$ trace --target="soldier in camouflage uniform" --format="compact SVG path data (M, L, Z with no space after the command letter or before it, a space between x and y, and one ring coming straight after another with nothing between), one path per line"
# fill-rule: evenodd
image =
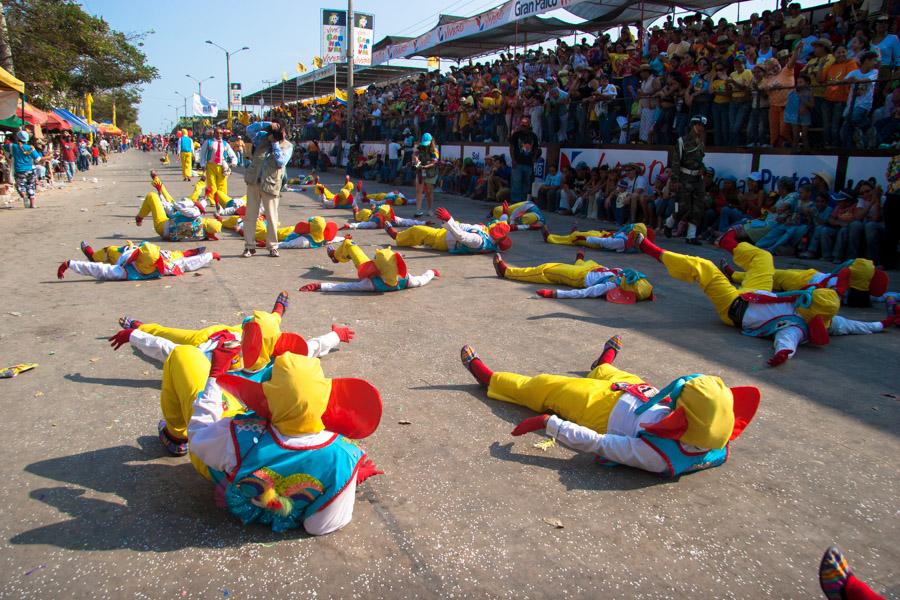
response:
M698 227L702 224L707 205L706 193L702 176L704 168L703 160L705 152L705 127L708 120L702 116L694 116L690 122L690 130L677 140L671 166L672 174L680 183L676 199L677 209L673 219L667 223L668 228L682 220L686 220L688 224L686 242L690 244L700 245L700 241L697 237Z

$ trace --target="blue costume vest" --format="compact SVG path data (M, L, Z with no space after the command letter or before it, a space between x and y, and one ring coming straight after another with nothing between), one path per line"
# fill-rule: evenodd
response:
M638 437L660 455L667 462L667 470L664 474L669 477L676 477L686 473L716 467L724 463L728 459L729 446L719 449L702 450L696 453L690 452L678 441L659 437L643 432Z
M251 412L232 418L231 429L239 462L234 472L229 474L209 468L213 481L224 488L224 500L228 510L245 524L256 522L270 525L277 532L300 527L304 519L309 518L334 500L357 475L357 468L366 455L362 450L347 439L337 434L321 445L298 449L282 446L267 423Z
M160 278L161 276L160 272L156 270L148 274L140 273L133 264L126 264L125 268L128 280L148 280Z
M496 244L490 236L490 235L480 228L472 228L465 230L471 233L478 233L483 239L481 247L477 249L474 249L459 243L454 244L454 246L448 249L448 252L452 254L466 254L489 253L497 252L498 249Z
M311 236L306 234L298 234L292 232L286 236L284 241L287 242L291 241L300 237L303 237L307 239L309 243L309 248L316 248L324 246L330 243L323 239L321 242L315 242Z
M407 288L409 283L409 276L398 278L398 283L394 286L390 286L384 282L382 278L377 276L370 278L377 292L388 292L402 290Z

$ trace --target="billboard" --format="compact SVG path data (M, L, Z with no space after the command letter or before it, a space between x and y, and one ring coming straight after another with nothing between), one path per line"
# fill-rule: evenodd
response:
M374 42L374 16L367 14L353 12L354 27L353 44L354 63L367 66L372 64L372 50Z
M323 9L321 12L322 16L321 49L320 55L325 64L343 62L346 52L347 14L345 10L341 10Z
M231 83L229 93L229 102L231 108L239 108L242 104L242 88L240 83Z

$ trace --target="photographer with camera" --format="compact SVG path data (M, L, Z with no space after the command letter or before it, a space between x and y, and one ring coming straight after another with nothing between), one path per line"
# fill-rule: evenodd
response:
M439 153L431 133L425 133L418 146L413 153L412 161L416 174L416 202L417 210L414 217L420 217L425 215L423 208L423 196L427 207L428 215L432 214L433 192L438 175L437 165L439 160Z
M245 248L242 256L246 258L253 256L256 252L255 225L262 205L264 209L267 221L266 242L270 257L278 257L277 229L278 225L278 205L286 165L293 154L293 144L286 140L285 132L280 124L267 121L258 121L248 126L246 132L253 142L250 163L245 172L244 179L247 186L247 202L244 223L249 225L244 227Z

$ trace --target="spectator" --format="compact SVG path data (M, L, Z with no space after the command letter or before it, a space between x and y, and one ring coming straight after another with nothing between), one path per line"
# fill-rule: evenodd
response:
M767 63L768 76L764 84L769 100L769 115L770 145L774 147L778 146L784 141L791 139L791 130L784 120L784 115L789 93L795 85L794 66L798 52L796 48L793 54L785 50L779 51L778 58Z
M252 141L251 161L244 174L244 180L247 186L247 198L245 223L256 223L262 207L267 221L266 242L270 257L279 257L277 236L279 199L286 166L293 152L293 145L287 141L284 130L278 122L258 121L249 125L246 130ZM248 258L256 254L255 228L249 226L244 228L245 247L242 256Z
M540 142L531 128L531 119L527 115L520 119L519 128L509 139L509 146L512 165L511 176L511 196L510 201L514 203L524 201L531 187L534 170L534 163L541 155Z
M784 114L784 122L791 127L791 145L795 148L809 148L808 138L809 134L809 128L812 123L812 112L815 106L813 97L810 87L810 79L805 73L801 73L796 79L796 88L790 91Z
M848 58L847 49L843 46L838 46L834 52L834 61L825 71L823 80L821 72L818 81L826 83L822 104L822 124L824 131L824 143L826 147L835 147L840 144L841 134L842 115L848 100L851 86L835 84L844 81L849 74L858 68L856 61Z
M878 72L876 68L877 56L876 52L868 51L859 56L860 67L847 75L844 80L851 83L849 95L843 114L843 122L840 135L843 145L848 148L861 148L865 146L863 138L863 130L868 129L870 122L870 114L873 106L875 83L878 77Z
M807 234L809 239L809 242L806 249L799 254L800 258L816 258L825 246L824 241L828 240L828 248L832 247L830 241L833 237L835 228L828 224L832 209L829 205L828 197L821 194L815 195L815 210L810 228Z
M30 137L29 133L25 131L17 131L15 138L15 143L7 142L6 150L10 155L12 159L16 191L22 199L26 208L35 208L35 198L37 185L35 167L43 161L44 157L32 146L28 144Z
M489 175L487 176L486 199L487 201L495 204L510 200L510 180L513 172L507 164L504 155L496 155L491 158L491 166Z
M817 127L823 127L823 140L824 138L824 123L823 119L825 86L821 84L825 81L827 70L835 62L832 53L832 41L826 37L821 37L810 42L812 50L812 56L808 58L801 72L809 77L815 105L812 116L812 124Z
M537 197L537 205L542 209L553 211L557 209L559 201L559 192L562 182L562 176L558 171L556 165L551 164L548 169L548 174L544 177L542 185L538 188Z
M849 242L849 225L854 219L857 201L856 193L842 192L839 196L838 202L833 209L828 221L833 233L833 237L827 235L825 231L821 240L823 260L831 260L835 263L843 262Z
M730 75L730 85L731 93L728 119L730 131L728 142L730 146L740 146L745 142L743 140L750 108L750 91L753 79L753 75L751 71L745 68L746 59L739 55L734 60L734 71Z
M895 69L900 66L900 40L895 34L889 33L888 29L891 19L886 13L878 16L875 22L875 33L871 41L872 47L879 53L882 76L886 78L890 77Z
M863 181L857 188L859 198L854 213L854 219L847 228L848 244L847 260L862 256L865 249L865 256L877 265L880 265L880 246L885 228L882 212L882 200L883 194L880 187L874 186L867 181Z
M65 132L60 143L60 155L63 163L68 183L74 179L76 167L76 160L77 146L72 140L71 133Z
M425 215L423 208L423 199L427 207L428 214L432 214L433 196L434 185L437 178L437 166L439 159L439 153L431 133L425 133L414 152L412 158L412 163L416 173L416 210L415 217L420 217Z
M760 65L755 65L752 70L753 77L750 84L750 94L747 140L749 146L766 146L769 140L768 128L769 124L769 103L767 90L763 86L765 75L765 68Z
M727 146L730 129L729 122L729 106L731 91L726 62L719 61L715 63L715 70L710 82L710 90L713 95L712 109L714 146Z
M659 80L653 73L649 65L645 63L640 65L639 70L640 84L638 94L640 109L640 129L639 138L642 142L649 143L651 140L651 133L655 124L657 115L658 101L657 95L661 88Z

